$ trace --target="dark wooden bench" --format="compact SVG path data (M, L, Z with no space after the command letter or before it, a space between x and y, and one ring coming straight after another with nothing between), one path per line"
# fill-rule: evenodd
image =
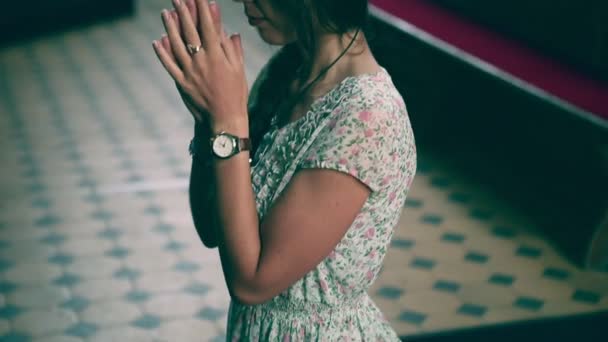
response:
M495 28L470 18L481 15L465 16L466 8L455 9L445 0L372 0L373 26L377 35L371 45L380 61L393 75L395 82L407 100L420 148L431 149L481 183L485 184L531 217L568 257L582 265L589 250L590 241L607 213L608 198L608 86L601 73L605 65L593 62L586 65L576 62L578 57L560 55L555 51L544 50Z
M451 342L455 341L478 342L485 342L538 341L547 340L553 342L586 341L600 341L604 335L601 326L608 318L608 311L600 311L595 313L575 314L564 317L553 317L544 319L526 320L489 325L473 328L469 328L437 333L428 333L417 336L404 336L401 341L414 342Z
M101 20L134 14L135 8L135 0L105 0L101 1L81 0L29 0L27 1L14 1L6 2L0 12L0 46L11 44L18 41L56 32L62 30L92 23Z

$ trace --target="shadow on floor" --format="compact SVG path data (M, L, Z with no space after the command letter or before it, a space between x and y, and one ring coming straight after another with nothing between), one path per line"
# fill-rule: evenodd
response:
M502 324L486 327L478 327L449 332L419 336L402 337L402 341L415 342L442 342L453 341L482 342L490 341L494 342L509 341L575 341L579 342L588 341L600 341L603 335L605 339L605 331L602 335L602 325L608 323L608 310L595 313L577 315L566 317L534 320Z

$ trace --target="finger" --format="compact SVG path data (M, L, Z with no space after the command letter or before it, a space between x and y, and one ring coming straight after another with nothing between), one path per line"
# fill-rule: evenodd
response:
M219 48L219 34L216 33L210 8L208 0L196 0L199 13L199 26L201 34L201 40L205 48L210 51Z
M194 24L198 29L198 12L196 4L197 3L193 0L189 0L186 2L186 6L187 6L190 13L190 15ZM200 36L200 31L199 34Z
M192 21L191 16L186 5L185 5L183 1L173 0L173 3L180 18L182 30L185 42L191 44L196 45L200 45L200 40L199 35L195 26Z
M230 63L235 66L239 64L240 63L240 59L237 52L236 53L235 44L235 38L238 34L233 34L227 39L222 40L222 47L227 58Z
M228 37L226 33L222 27L221 16L221 12L218 2L209 4L215 28L217 33L224 35L220 38L226 38ZM197 5L195 0L187 0L186 4L191 14L192 19L195 26L196 26L199 33L199 37L202 37L202 33L200 30L198 10Z
M176 22L167 10L163 10L162 14L163 20L174 56L176 60L180 65L185 66L190 60L190 56L187 51L178 29Z
M175 81L179 83L179 81L183 79L183 73L177 64L176 64L167 51L159 41L154 41L153 46L158 58L165 69Z
M178 13L174 10L171 10L170 12L171 18L175 21L178 28L180 32L180 35L183 36L183 32L181 30L181 25Z
M216 34L220 35L225 33L222 27L221 12L218 2L214 2L209 4L212 17L214 24Z
M198 20L198 13L194 4L194 0L189 0L185 3L188 8L189 13L190 11L190 16L196 27ZM177 24L181 36L184 37L184 35L182 31L182 23L179 16L178 12L174 9L170 11L171 17L174 19Z
M172 60L177 64L178 64L177 60L176 60L172 50L170 42L167 36L168 35L163 35L160 40L160 42L162 46L169 55Z
M173 20L175 20L178 25L180 24L179 16L177 12L175 11L177 10L173 10L169 11Z
M235 50L237 54L240 59L240 62L244 65L245 62L244 57L244 51L242 43L242 38L240 34L237 34L232 37L235 43Z

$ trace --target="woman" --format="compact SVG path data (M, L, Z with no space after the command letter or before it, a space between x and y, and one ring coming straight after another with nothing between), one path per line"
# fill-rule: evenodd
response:
M362 31L367 17L367 0L240 0L249 19L266 43L283 46L261 72L248 97L241 40L238 35L227 36L223 31L217 4L198 0L190 4L175 2L175 14L164 12L162 17L169 36L153 43L158 57L176 83L196 122L192 150L194 156L190 187L193 218L202 241L208 248L218 246L226 283L232 298L226 335L229 341L398 341L398 337L366 292L377 276L414 175L416 166L416 148L405 105L385 69L379 66L369 49Z

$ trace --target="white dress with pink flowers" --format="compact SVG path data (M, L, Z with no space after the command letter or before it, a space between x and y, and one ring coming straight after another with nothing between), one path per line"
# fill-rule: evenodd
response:
M355 177L371 189L371 194L346 234L332 252L312 270L282 293L264 304L249 306L233 301L230 306L227 329L227 341L399 341L398 336L366 292L380 272L382 263L416 171L416 147L405 104L386 70L382 69L377 73L348 77L326 94L315 101L303 117L282 127L273 126L265 135L254 157L252 178L260 221L299 169L312 168L332 169Z

